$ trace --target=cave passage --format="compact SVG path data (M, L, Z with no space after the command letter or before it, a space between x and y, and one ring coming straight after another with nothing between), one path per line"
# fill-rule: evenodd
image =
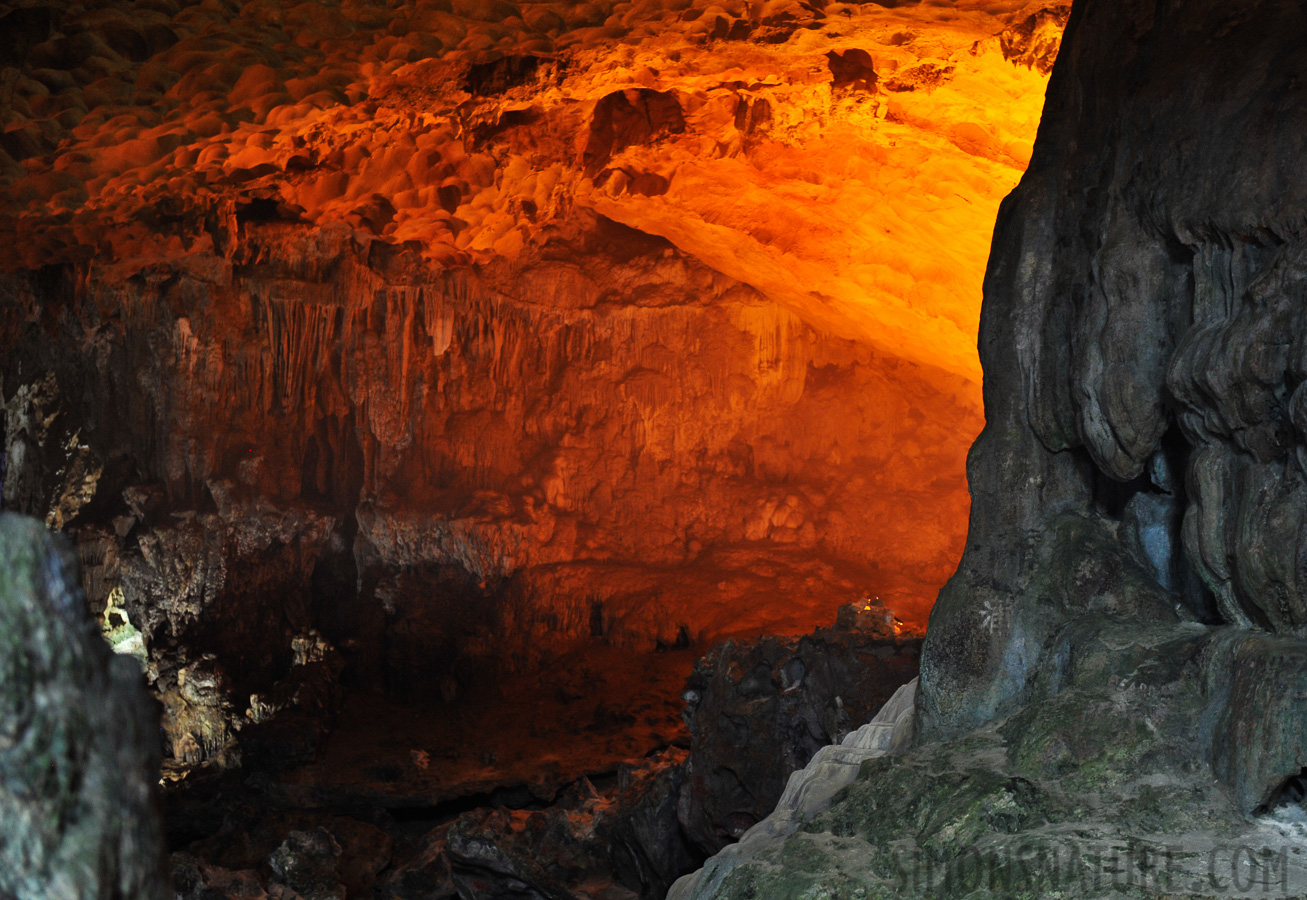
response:
M649 833L603 838L623 883L648 896L763 815L787 772L877 708L912 672L933 599L961 556L968 520L965 453L984 422L976 342L982 273L999 202L1025 171L1067 5L1019 0L901 3L588 2L116 0L47 4L0 5L0 114L0 395L0 507L36 516L77 546L88 603L116 650L137 657L160 704L171 847L211 866L285 880L284 859L338 854L344 836L389 847L378 871L341 877L349 895L441 874L465 898L503 875L458 842L473 833L540 835L558 809L618 809L688 835L672 855L648 859ZM797 722L781 770L697 782L685 774L695 741L691 673L717 704L761 698ZM813 630L839 664L798 661ZM676 795L717 811L676 825ZM312 836L311 809L331 811L340 833ZM421 857L419 824L452 856ZM731 653L747 654L757 678L735 677ZM711 793L729 782L738 808L713 806Z

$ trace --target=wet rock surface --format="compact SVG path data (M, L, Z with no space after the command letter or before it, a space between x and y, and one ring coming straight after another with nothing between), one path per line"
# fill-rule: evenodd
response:
M60 896L93 898L136 897L159 900L166 896L163 874L163 843L155 796L159 755L154 741L158 714L151 708L138 667L130 658L114 655L99 635L80 588L75 556L64 539L49 533L38 522L9 513L0 514L0 690L0 895L27 900Z

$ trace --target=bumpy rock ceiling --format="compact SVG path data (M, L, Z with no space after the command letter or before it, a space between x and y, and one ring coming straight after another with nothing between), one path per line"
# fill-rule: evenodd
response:
M392 616L415 591L411 576L421 566L456 567L483 593L526 571L529 613L500 602L491 630L663 641L812 626L845 600L882 593L900 617L918 626L960 553L967 507L962 458L981 421L975 338L983 266L997 205L1026 165L1066 6L1017 0L904 3L748 2L252 2L143 0L8 6L0 25L4 56L0 229L6 278L8 504L84 530L103 595L121 586L135 615L178 624L225 591L314 590L313 612L268 633L326 627L318 614L331 566ZM216 578L182 603L168 565ZM332 640L366 629L352 606ZM452 615L422 611L448 631Z
M234 3L145 1L13 8L5 18L7 56L27 63L6 73L7 112L0 165L9 193L5 232L22 234L19 261L27 267L94 254L133 267L210 249L206 220L242 211L319 224L340 221L395 242L417 241L426 257L452 266L518 256L576 204L670 241L681 249L843 336L864 338L896 355L978 379L974 345L981 273L997 201L1012 188L1027 159L1062 18L1045 3L1000 2L832 4L789 0L718 5L699 2L556 3L458 2Z

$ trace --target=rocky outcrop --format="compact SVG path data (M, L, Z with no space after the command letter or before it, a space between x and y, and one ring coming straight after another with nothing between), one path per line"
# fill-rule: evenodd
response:
M1150 626L1100 613L1080 618L1060 634L1040 679L1043 695L1011 714L954 740L924 741L902 730L889 753L864 764L856 775L815 765L794 777L825 800L803 817L781 808L740 842L707 862L702 872L676 885L674 899L831 896L891 898L904 896L1012 898L1034 896L1120 897L1300 895L1307 886L1307 868L1301 858L1301 789L1278 768L1276 787L1250 816L1245 801L1212 776L1229 777L1235 757L1246 778L1302 756L1292 748L1300 717L1281 704L1262 712L1244 707L1251 681L1265 683L1266 695L1299 690L1303 655L1280 640L1192 623ZM1117 583L1127 593L1145 589L1141 572Z
M843 608L837 625L794 640L769 637L739 645L729 641L698 660L685 688L686 718L691 740L685 783L680 792L680 821L685 832L703 854L712 854L731 843L774 810L793 772L804 767L821 748L838 744L861 723L866 722L904 684L916 676L921 640L896 636L891 615L882 607L859 603Z
M150 707L139 670L131 658L114 655L98 633L78 583L76 559L63 539L50 534L37 522L4 512L0 521L0 713L0 894L22 900L55 897L96 898L138 897L153 900L165 897L162 838L154 795L157 776L156 714Z
M1157 4L1117 0L1074 5L1053 76L1031 167L1000 213L987 279L981 333L987 424L968 460L973 502L967 551L932 613L923 652L913 745L869 765L825 813L696 890L695 897L798 896L1191 896L1307 889L1299 850L1306 719L1298 704L1307 656L1297 584L1302 505L1296 412L1300 348L1307 330L1297 314L1303 196L1300 48L1307 32L1302 6L1289 2Z
M667 900L709 896L738 863L754 860L780 845L806 822L828 809L834 796L855 781L863 763L893 751L911 738L914 719L913 709L917 683L914 679L898 689L872 719L837 742L822 747L804 767L791 773L783 793L769 814L743 834L738 842L711 857L704 868L679 878L669 892Z
M923 670L923 724L928 735L948 735L1004 713L1025 698L1046 638L1097 591L1083 580L1050 597L1055 616L1035 611L1028 597L1042 539L1058 516L1073 513L1100 520L1174 598L1161 601L1181 617L1299 635L1296 569L1299 470L1293 417L1297 346L1307 332L1291 311L1298 246L1296 219L1307 187L1297 177L1297 146L1272 122L1294 75L1279 66L1259 75L1254 61L1273 58L1302 24L1298 8L1267 2L1232 19L1216 3L1186 12L1180 29L1126 3L1078 11L1070 57L1059 64L1032 167L1000 218L989 275L981 352L994 374L987 382L987 425L972 455L972 550L935 609ZM1187 61L1209 34L1225 58L1243 61L1232 83ZM1138 23L1125 49L1109 49L1104 14ZM1172 78L1181 65L1193 65L1195 78L1181 91ZM1218 90L1236 105L1216 108L1208 100Z
M918 627L962 548L964 448L980 425L974 339L979 278L994 208L1026 162L1058 20L1054 5L1014 0L968 4L941 16L927 4L680 3L350 3L117 1L14 9L0 95L0 238L14 251L0 259L0 392L4 399L3 503L71 534L86 564L88 593L117 644L141 657L166 709L167 752L179 767L231 765L245 753L286 760L310 755L337 702L334 680L413 704L446 703L486 677L510 677L593 641L638 650L769 632L802 634L841 604L871 593ZM295 647L325 646L307 669Z
M600 795L586 779L564 794L556 805L543 812L482 811L459 818L445 833L450 879L459 897L519 897L524 882L540 896L564 900L601 895L606 888L612 895L650 899L662 898L673 879L695 861L676 824L675 793L683 777L678 761L679 751L620 768L617 787Z

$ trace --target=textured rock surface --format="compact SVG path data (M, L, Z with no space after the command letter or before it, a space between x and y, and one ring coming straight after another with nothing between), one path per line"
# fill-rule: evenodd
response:
M29 8L36 47L15 47L6 74L4 155L0 171L10 188L5 234L21 234L20 257L32 269L62 258L112 257L133 273L154 259L231 249L243 225L341 222L397 242L412 241L432 260L459 263L517 256L574 203L667 239L730 277L750 283L846 336L859 334L895 354L974 375L974 298L994 204L1024 165L1065 6L1012 0L952 3L945 16L929 4L628 2L336 3L150 1Z
M869 764L827 812L695 892L694 897L839 897L1198 896L1307 892L1301 831L1306 718L1301 702L1306 654L1299 590L1303 474L1297 416L1307 324L1301 318L1304 86L1307 13L1292 2L1157 4L1132 0L1076 3L1053 74L1031 166L1001 212L986 280L980 348L985 369L986 427L968 459L973 512L964 560L932 612L923 652L914 746ZM1231 852L1250 847L1242 877L1231 881Z
M1047 550L1066 586L1092 584L1099 593L1051 637L1025 704L963 736L938 741L902 734L890 753L865 765L847 782L840 770L799 775L831 800L811 818L780 812L676 887L675 900L764 897L1109 897L1302 895L1307 889L1307 859L1301 850L1303 816L1297 781L1303 754L1300 710L1273 698L1301 696L1304 675L1302 643L1167 617L1169 595L1106 534L1095 537L1100 521L1072 515L1056 524ZM1047 597L1055 580L1038 574Z
M313 754L336 706L335 680L413 704L447 703L489 677L512 677L579 645L645 649L736 635L806 632L842 603L873 593L917 627L961 550L964 448L980 425L974 339L980 273L996 203L1024 166L1063 9L1053 3L967 0L941 14L929 4L459 3L114 2L0 9L12 29L0 92L0 239L14 250L0 258L0 389L4 402L3 501L75 536L92 600L118 644L143 657L164 705L169 769L233 765L243 754L290 762Z
M869 722L846 735L839 742L823 746L804 767L793 772L773 810L764 819L748 829L738 842L711 857L704 868L679 878L669 892L667 900L709 896L737 864L756 859L778 846L808 820L827 810L836 794L856 780L863 762L893 751L897 743L910 740L913 729L916 678L899 688Z
M0 697L0 895L28 900L55 898L102 900L125 897L164 898L161 833L154 798L159 754L154 743L156 716L148 701L139 671L131 659L114 655L100 638L77 581L76 559L64 540L49 533L36 521L0 512Z
M980 352L992 371L986 381L987 425L970 459L974 501L968 554L933 616L923 675L924 725L931 734L948 734L992 717L1020 701L1055 617L1038 613L1027 599L1041 534L1062 511L1097 512L1175 596L1181 615L1301 636L1297 579L1303 480L1294 415L1301 349L1307 329L1298 316L1299 226L1307 185L1300 176L1302 153L1290 123L1299 115L1298 64L1260 65L1283 54L1305 27L1298 5L1269 2L1232 10L1201 3L1175 19L1125 2L1084 8L1077 13L1075 49L1058 66L1032 167L1000 217L989 274ZM1050 601L1067 610L1079 608L1094 589L1084 583ZM1192 61L1205 51L1228 61L1231 80ZM1110 16L1133 23L1125 45L1113 44Z
M335 838L327 829L320 827L311 832L293 830L268 858L268 865L276 882L289 888L306 900L345 900L346 888L339 880L337 870L342 850Z
M680 792L680 820L686 834L704 854L712 854L735 840L774 809L793 771L804 767L820 748L839 743L861 723L865 722L904 684L917 675L920 639L896 639L893 635L857 630L853 621L842 627L822 629L798 639L766 638L738 646L730 641L699 660L687 683L685 715L691 740L685 783ZM883 616L885 610L857 608L867 618Z

